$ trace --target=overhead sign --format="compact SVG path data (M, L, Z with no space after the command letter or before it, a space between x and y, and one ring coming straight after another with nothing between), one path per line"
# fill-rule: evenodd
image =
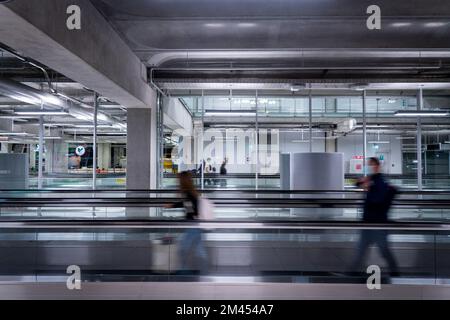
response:
M75 153L79 156L83 156L85 153L85 148L82 146L77 146L75 150Z
M40 146L41 145L37 144L34 149L35 152L39 152L40 150ZM44 153L46 153L46 148L44 144Z

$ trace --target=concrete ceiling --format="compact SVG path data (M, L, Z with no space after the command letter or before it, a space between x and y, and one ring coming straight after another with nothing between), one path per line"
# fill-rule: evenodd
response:
M446 0L381 0L376 2L382 9L382 31L371 31L366 28L366 8L374 3L370 0L302 0L230 0L220 1L198 0L136 0L132 1L112 0L93 0L92 2L122 34L134 50L142 53L142 57L154 50L260 49L317 48L437 48L448 47L450 38L450 9Z
M362 80L378 82L395 81L401 82L416 81L450 82L450 7L447 0L380 0L375 3L381 7L382 30L370 30L366 27L367 7L374 2L370 0L227 0L221 1L199 0L90 0L133 50L149 68L156 69L152 77L157 83L207 80L212 83L231 82L237 79L242 82L253 83L263 81L296 82L358 81Z
M4 95L0 95L0 121L7 126L0 127L0 136L5 132L11 131L18 132L25 132L29 135L10 137L7 141L15 142L36 141L39 122L39 115L17 115L17 111L33 111L39 108L35 105L22 101L11 96ZM49 92L48 84L42 71L23 62L6 51L0 49L0 79L9 79L26 86L44 92ZM93 106L85 110L90 113L93 111L94 97L92 91L77 83L44 66L51 79L52 87L60 94L76 99L81 102L86 106ZM51 130L52 136L71 136L75 130L78 137L84 133L92 134L91 121L81 120L68 114L56 116L44 116L45 129ZM99 111L120 121L126 122L126 111L123 107L102 97L99 107ZM104 132L117 132L115 127L99 122L102 126L98 130L99 136ZM122 140L126 133L122 133L122 136L116 136L108 137L109 140Z

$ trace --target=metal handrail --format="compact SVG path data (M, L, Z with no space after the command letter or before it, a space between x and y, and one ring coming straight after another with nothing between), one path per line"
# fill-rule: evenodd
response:
M288 229L300 230L305 229L328 230L389 230L412 231L446 231L450 230L450 224L446 224L429 222L414 222L402 223L398 222L382 223L370 223L338 221L333 222L321 221L286 221L266 220L262 221L246 220L228 220L200 221L171 219L161 220L133 220L129 219L117 220L98 219L92 220L73 219L69 220L41 219L32 220L13 221L0 221L0 229L63 229L70 228L72 231L74 228L85 229L185 229L189 228L224 229Z
M95 206L102 207L160 207L166 204L182 201L184 197L126 197L122 198L112 197L101 197L89 198L85 197L47 198L23 198L9 197L7 198L0 198L0 207L62 207L72 206L83 207L91 207ZM209 199L216 205L221 206L238 206L242 207L247 206L255 206L277 208L306 208L310 207L341 208L360 207L364 200L362 197L358 198L297 198L277 197L255 198L236 197L230 198L219 197L221 198L210 197ZM418 208L450 208L450 199L396 199L392 204L397 207Z
M158 193L162 194L171 193L179 193L179 189L98 189L94 190L80 189L0 189L0 200L2 198L1 193L15 193L13 192L22 193L78 193L83 194L88 193L92 194L105 193L149 193L147 194ZM362 189L329 190L293 190L271 189L249 190L251 189L204 189L199 191L203 193L242 193L265 194L277 193L282 194L322 194L345 193L363 193ZM450 196L450 190L424 190L420 191L408 190L403 190L399 189L399 194L423 195L437 195L441 194Z

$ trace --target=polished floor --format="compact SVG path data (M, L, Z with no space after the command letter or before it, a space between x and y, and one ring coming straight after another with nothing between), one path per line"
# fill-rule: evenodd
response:
M127 282L101 283L81 283L81 290L68 290L64 282L60 283L16 283L0 284L0 299L115 299L178 300L222 299L227 300L295 300L334 299L347 300L374 299L404 299L425 300L429 299L442 300L450 300L450 285L382 285L380 290L369 290L366 285L354 284L302 284L268 283L198 283L194 282L174 283L143 283L137 282L131 283Z

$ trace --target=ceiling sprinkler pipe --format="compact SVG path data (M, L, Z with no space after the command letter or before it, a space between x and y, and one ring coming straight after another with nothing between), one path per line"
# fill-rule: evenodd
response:
M35 63L28 60L15 52L14 51L4 47L5 46L0 46L0 49L5 51L9 53L17 58L23 62L28 64L42 71L47 82L50 92L54 94L56 93L56 90L54 89L49 76L45 68ZM0 1L0 3L5 3L5 1Z
M151 68L150 71L150 80L149 78L151 86L153 87L160 93L165 97L167 97L167 96L162 89L159 88L153 81L153 74L154 68Z
M390 67L386 66L360 66L356 67L346 66L328 66L306 67L303 66L299 67L229 67L221 68L191 67L193 68L163 67L151 68L151 71L218 71L289 71L322 70L436 70L442 68L442 64L440 63L436 65L424 66L395 66Z

